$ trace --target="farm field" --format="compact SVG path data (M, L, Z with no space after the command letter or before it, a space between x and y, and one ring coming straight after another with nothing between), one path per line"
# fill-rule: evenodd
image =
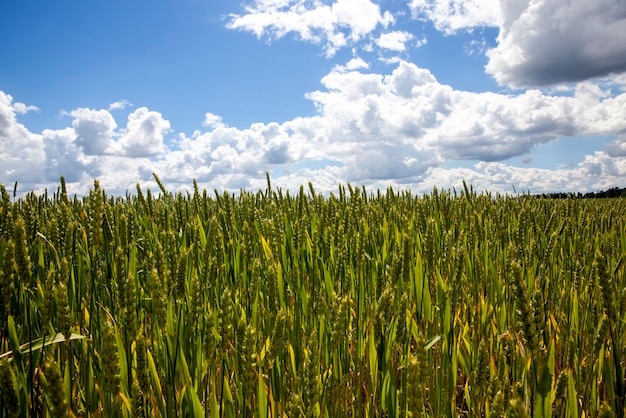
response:
M161 190L137 190L123 198L109 197L97 182L85 198L68 197L63 179L57 193L12 199L3 186L0 193L0 417L155 417L184 416L209 417L419 417L468 416L569 417L624 416L626 342L625 199L547 199L478 194L470 188L419 195L391 190L373 191L347 185L328 196L317 194L311 185L291 194L268 185L264 191L229 194L198 190L185 194L170 194L155 175Z

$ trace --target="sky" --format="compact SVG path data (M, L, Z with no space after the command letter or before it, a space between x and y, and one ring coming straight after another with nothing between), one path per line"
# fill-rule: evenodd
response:
M268 172L273 186L295 191L310 181L319 193L335 192L339 184L429 193L435 188L460 190L464 181L479 191L503 193L586 192L626 186L626 0L210 0L60 0L56 2L25 0L2 3L0 12L0 182L11 192L17 182L17 194L55 192L63 175L70 194L86 195L96 179L107 193L122 196L140 187L158 191L152 172L173 192L192 190L194 178L201 189L227 191L265 189Z

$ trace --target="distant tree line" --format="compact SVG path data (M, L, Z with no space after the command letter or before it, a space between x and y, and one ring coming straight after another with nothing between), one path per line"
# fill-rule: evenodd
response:
M577 198L607 198L626 197L626 188L613 187L608 189L604 191L581 193L582 192L574 193L566 193L562 192L558 193L550 193L536 194L535 197L546 198L558 199Z

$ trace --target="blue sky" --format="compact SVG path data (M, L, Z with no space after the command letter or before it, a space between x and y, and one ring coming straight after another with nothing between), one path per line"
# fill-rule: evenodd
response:
M588 191L626 185L626 4L621 0L531 0L515 2L500 0L336 0L160 1L74 1L14 1L0 6L0 166L0 182L9 188L17 181L21 192L56 190L61 175L66 177L69 193L84 194L97 178L108 193L122 194L140 184L154 189L154 171L172 191L190 189L194 178L206 189L262 189L268 171L275 185L296 190L310 180L320 192L335 191L339 183L414 190L418 193L470 183L477 189L505 192Z

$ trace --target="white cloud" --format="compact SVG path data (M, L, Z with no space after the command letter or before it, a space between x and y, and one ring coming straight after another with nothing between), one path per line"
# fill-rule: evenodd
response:
M247 186L249 180L262 177L265 172L276 166L287 164L294 160L295 143L284 126L274 122L269 124L255 123L245 130L223 126L216 127L208 132L195 134L191 137L182 137L179 141L177 150L166 154L162 160L156 163L157 173L166 173L160 179L177 184L187 184L194 178L201 182L209 182L221 184L237 184L237 188Z
M112 115L106 109L96 110L85 108L79 108L64 114L74 117L72 125L77 136L75 143L82 148L86 155L102 155L114 152L113 148L114 144L113 137L117 125Z
M397 69L387 78L391 91L404 98L409 98L413 96L413 88L429 84L437 83L435 78L427 69L420 68L413 64L407 62L403 62L399 64Z
M384 27L393 22L393 18L390 13L381 14L379 5L369 0L338 0L332 4L331 8L334 16L336 16L338 27L346 27L350 29L350 38L354 41L361 39L366 35L372 32L381 23Z
M613 158L606 153L601 151L597 151L592 155L586 155L584 160L579 165L581 172L587 177L618 177L626 174L626 166L622 163L624 162Z
M350 70L369 69L370 65L362 59L357 57L352 59L346 64L345 69Z
M473 55L476 53L482 54L486 52L487 48L487 42L484 38L480 40L474 39L470 41L464 46L464 50L467 55Z
M149 110L145 107L141 107L131 113L128 117L127 127L121 135L118 144L121 148L123 155L131 157L147 157L156 155L165 151L163 140L170 127L169 121L163 119L161 113Z
M475 190L514 194L514 190L519 193L585 192L603 190L622 184L624 175L626 175L626 159L612 160L613 164L606 172L601 171L607 167L605 154L596 151L595 155L586 155L585 160L570 169L551 169L511 166L501 162L480 162L472 168L458 168L446 169L442 167L437 167L430 170L423 180L410 185L414 190L429 191L434 187L446 189L454 188L461 189L463 181L472 185ZM595 171L599 175L590 175L590 171Z
M202 186L234 189L264 187L265 171L285 173L273 179L274 184L306 183L310 180L328 190L348 181L373 186L393 185L418 191L429 191L435 185L442 187L460 186L463 178L478 188L510 192L513 184L518 190L547 191L600 189L620 184L625 174L626 94L608 83L579 82L574 88L553 93L533 89L520 94L480 93L457 90L438 81L427 69L402 60L389 74L373 72L358 58L336 67L321 80L322 88L307 95L317 109L316 116L296 118L282 123L255 123L245 129L226 126L219 115L207 112L204 123L206 129L181 135L166 148L165 139L171 125L160 113L141 107L130 114L126 126L119 128L109 110L80 108L67 113L74 118L68 127L35 135L16 121L12 98L0 93L0 182L10 184L16 180L35 189L47 187L61 175L72 181L74 192L87 191L96 176L109 192L132 190L137 181L150 186L150 174L155 171L172 191L189 186L195 177ZM583 136L612 136L616 139L604 148L581 158L568 169L544 169L511 167L506 161L510 157L530 158L529 152L553 140ZM454 160L480 162L472 168L446 169Z
M21 190L33 190L40 191L47 187L54 187L60 176L65 176L67 184L74 188L74 193L83 193L87 191L96 177L113 192L123 194L126 189L133 188L136 181L149 179L155 164L146 157L164 156L166 152L163 142L163 136L169 129L169 122L162 119L160 113L141 108L130 114L127 126L119 131L111 114L106 110L79 108L63 114L74 118L70 127L57 130L45 129L41 135L34 134L16 121L11 97L0 91L0 168L0 182L6 184L18 181Z
M223 121L221 116L213 114L214 113L208 112L206 113L205 114L205 118L202 124L203 126L211 128L218 128L225 127L228 125L225 125Z
M380 179L401 181L405 179L418 178L424 175L430 167L440 166L441 161L436 154L428 150L417 150L410 144L383 144L379 146L369 146L356 152L354 159L347 159L347 170L346 177L353 182L371 181Z
M414 15L418 18L431 21L437 29L448 34L452 34L461 29L471 29L479 27L493 27L498 26L501 18L501 11L500 0L412 0L409 5Z
M22 103L18 102L14 102L12 105L15 112L16 113L20 114L24 114L30 111L38 111L41 110L37 107L33 105L26 105Z
M122 110L129 106L133 106L133 104L124 99L122 99L122 100L111 103L108 108L109 111L116 110Z
M310 147L305 154L307 158L329 158L347 165L348 180L396 178L418 176L430 167L438 167L443 161L465 160L501 161L516 156L523 156L543 143L578 135L615 135L626 130L626 94L614 95L592 83L580 83L573 94L553 96L534 90L516 95L459 91L439 83L429 71L402 61L390 75L368 74L355 71L333 71L321 80L327 90L309 93L308 97L315 103L319 113L319 118L295 121L288 124L293 133L292 140L300 134L319 146Z
M394 31L390 32L381 34L377 41L378 46L385 49L396 51L404 51L406 48L406 43L413 39L413 35L408 32L402 31Z
M467 45L467 53L479 52L486 53L489 60L485 70L500 84L516 88L552 85L567 82L575 82L626 72L626 3L622 0L573 0L569 1L555 0L412 0L409 5L415 18L430 21L439 30L449 35L462 30L472 30L479 27L489 27L500 28L496 46L488 50L485 42L474 40Z
M518 95L505 96L492 93L455 92L451 105L454 109L431 140L443 147L442 153L446 158L465 159L500 160L525 154L539 144L548 142L561 137L572 137L578 135L615 135L626 128L624 121L619 119L625 117L626 94L608 98L606 91L597 91L588 83L581 83L573 96L555 96L547 95L537 90L530 90Z
M261 142L263 143L262 152L264 162L274 165L277 164L285 164L291 162L292 158L290 150L290 140L288 132L283 127L276 123L271 123L266 125L253 124L253 128L254 128L258 125L260 130L259 134L262 138Z
M24 125L17 122L16 117L17 111L12 96L0 91L0 179L10 179L10 184L18 180L23 183L31 183L41 181L41 168L45 161L45 155L41 135L32 134ZM17 108L23 108L19 103Z
M246 13L241 15L231 14L227 28L253 32L258 38L279 39L292 32L304 41L323 45L328 56L333 56L338 49L361 40L370 34L379 26L386 27L394 21L392 14L388 12L381 13L380 7L375 3L369 0L338 0L331 3L318 1L281 0L256 0L252 6L245 7Z
M626 71L626 3L622 0L573 0L565 2L560 0L528 0L524 2L501 1L503 14L497 46L487 52L489 60L486 70L501 84L515 87L547 85L564 82L574 82Z
M612 157L626 157L626 135L621 135L612 142L608 144L605 148L607 154Z
M84 179L89 179L100 176L104 172L98 166L96 158L84 154L81 148L75 143L76 133L74 129L69 127L59 130L53 130L47 129L42 132L43 142L43 147L45 154L45 168L42 173L45 180L49 182L57 182L62 175L68 183L74 183L79 182Z
M414 45L415 47L419 48L427 44L428 40L425 36L416 41Z

